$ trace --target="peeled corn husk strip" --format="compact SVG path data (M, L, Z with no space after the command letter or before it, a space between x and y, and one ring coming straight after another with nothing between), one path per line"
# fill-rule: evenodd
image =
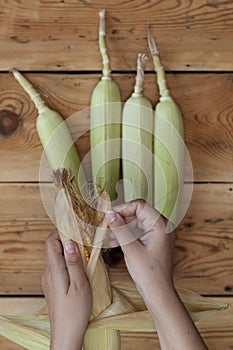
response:
M130 303L134 308L134 309L138 311L142 311L146 310L146 306L134 283L131 279L129 277L127 281L115 280L111 282L111 286L121 293L121 294L124 298L125 299L130 302Z
M67 191L61 188L55 203L56 222L62 233L78 243L84 265L92 291L93 303L92 314L91 318L96 317L108 307L111 303L111 291L109 279L105 265L103 261L99 247L93 247L88 264L84 255L83 250L84 240L83 236L88 234L88 229L96 229L90 225L86 224L86 220L92 222L87 214L94 215L92 210L86 203L86 218L82 217L82 224L80 217L78 217L73 208L71 196L75 196L75 194L68 185ZM102 199L102 208L98 207L98 209L104 212L110 208L110 201L106 191L100 196ZM101 230L104 237L104 235L107 228L107 224L104 217L102 224L98 226L97 231ZM69 180L63 176L64 181L62 185L66 186L64 182ZM73 203L77 201L73 199ZM94 260L92 257L96 255ZM97 284L99 288L96 288ZM68 188L71 192L69 193ZM88 213L88 208L90 209Z
M115 330L111 330L110 328L105 327L103 328L97 328L95 329L89 328L86 333L83 346L83 350L119 350L121 349L121 345L120 332Z
M45 332L45 334L50 332L50 326L48 314L46 315L26 316L25 317L21 316L2 316L2 320L5 319L5 320L15 322L13 323L18 324L26 327L28 326Z
M112 330L129 331L136 332L151 332L155 331L155 328L152 317L148 311L140 311L138 312L137 312L125 314L109 317L94 321L90 323L90 329L91 327L98 328L105 328L105 327Z
M30 350L48 350L50 343L50 333L44 330L41 330L41 327L33 327L32 325L35 325L35 320L28 318L24 318L27 320L26 325L23 325L23 318L20 319L22 323L16 321L16 319L12 319L5 317L0 317L0 335ZM45 320L43 321L47 324ZM31 326L27 325L31 324Z
M126 313L131 313L137 311L137 309L132 305L130 301L125 298L118 290L113 287L112 288L112 293L113 299L111 305L98 316L98 319L102 319L108 317L125 314Z
M4 336L20 344L30 350L48 350L49 346L45 343L41 345L41 339L47 338L47 334L42 332L41 329L49 330L49 324L48 317L18 317L6 316L8 317L0 317L0 335ZM149 313L146 309L145 311L133 312L126 314L98 319L91 321L88 328L96 332L86 333L90 336L96 337L99 329L105 328L116 331L117 330L137 332L154 332L154 325ZM225 310L229 304L213 302L210 298L204 298L192 292L185 290L179 290L179 294L192 318L195 322L205 317L218 311ZM128 282L114 281L115 284L119 286L119 290L134 294L136 287L129 286ZM88 342L95 342L93 337L92 341L89 338ZM103 333L109 337L110 333ZM112 349L110 346L108 350ZM30 340L26 338L32 338ZM39 347L37 348L37 342Z
M210 298L203 297L196 293L185 289L179 289L178 287L177 292L182 301L185 305L186 309L189 311L190 315L194 322L196 322L205 317L218 311L224 310L230 306L226 303L221 303L214 301ZM129 301L134 308L139 311L145 311L146 307L143 300L136 287L136 286L129 277L129 280L119 281L121 280L115 280L110 284L119 291L125 299Z

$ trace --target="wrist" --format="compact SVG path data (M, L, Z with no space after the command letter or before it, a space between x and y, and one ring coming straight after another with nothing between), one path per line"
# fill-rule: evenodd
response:
M178 297L177 293L172 280L168 280L164 278L162 277L157 279L146 288L143 288L140 292L149 311L155 313L160 313L160 312L166 305L170 303L171 300L175 301Z
M70 332L63 329L60 333L51 334L51 339L50 350L68 350L66 349L73 350L82 350L82 348L85 332L78 332L74 335L70 334Z

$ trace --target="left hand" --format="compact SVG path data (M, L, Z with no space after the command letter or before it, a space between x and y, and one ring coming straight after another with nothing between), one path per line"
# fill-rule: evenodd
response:
M91 292L88 280L84 270L80 253L76 244L72 241L66 242L64 249L64 257L63 254L63 248L57 232L54 232L48 236L46 241L47 253L47 264L42 279L42 287L44 292L48 307L51 329L51 350L62 350L66 349L73 350L78 350L82 349L83 338L87 327L91 312L92 302Z

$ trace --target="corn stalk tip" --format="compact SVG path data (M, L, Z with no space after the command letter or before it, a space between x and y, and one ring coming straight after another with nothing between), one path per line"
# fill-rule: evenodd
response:
M141 97L143 92L144 76L144 72L146 67L146 63L148 60L147 56L143 53L139 53L137 59L137 66L136 68L137 72L136 77L136 82L134 88L134 92L132 93L132 97Z
M158 56L159 54L159 52L156 44L155 39L152 33L151 29L151 25L149 23L147 26L147 38L150 51L152 56Z
M145 66L148 61L148 58L146 54L144 53L139 53L138 56L137 64L137 68L140 67L142 67L143 70L145 70Z
M101 9L103 10L99 11L99 17L101 18L105 18L106 9L105 11L105 9Z
M12 68L10 71L16 79L18 77L21 75L19 71L18 72L16 68Z
M223 304L219 307L219 311L223 311L229 308L230 306L230 304L226 303Z

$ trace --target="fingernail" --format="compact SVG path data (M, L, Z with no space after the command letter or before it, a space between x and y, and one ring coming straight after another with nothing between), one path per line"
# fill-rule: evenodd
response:
M108 211L106 214L107 219L109 223L110 224L111 224L115 221L117 220L117 216L115 212L113 211Z
M65 243L65 249L68 254L73 254L77 252L77 247L75 243L71 242L70 243L69 241Z

